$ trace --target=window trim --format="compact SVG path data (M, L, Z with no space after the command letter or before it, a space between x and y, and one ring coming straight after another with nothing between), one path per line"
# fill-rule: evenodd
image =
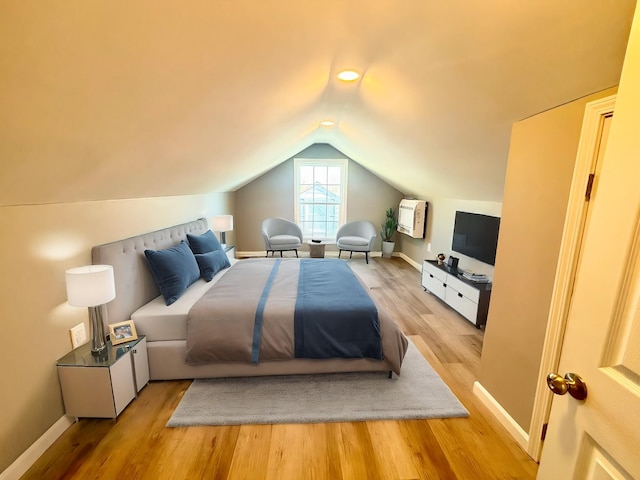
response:
M341 177L340 194L341 201L340 205L338 226L346 224L348 180L348 159L320 159L294 158L294 220L297 224L301 225L300 212L300 166L340 166L342 171ZM330 240L335 239L332 237L324 237L319 240ZM304 240L310 240L311 237L304 236Z

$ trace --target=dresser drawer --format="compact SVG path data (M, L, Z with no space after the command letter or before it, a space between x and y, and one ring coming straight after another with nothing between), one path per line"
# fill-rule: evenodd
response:
M457 291L448 284L446 291L445 302L451 307L457 311L463 316L469 320L474 324L476 323L478 308L477 302L474 302L467 297L462 293Z
M460 293L471 301L477 304L479 300L480 294L479 290L455 277L451 275L446 283L450 286L455 290Z
M441 299L445 298L446 285L440 280L433 278L428 278L422 284L425 289Z
M422 277L422 286L427 290L439 298L444 299L445 295L446 284L444 280L436 277L428 270L423 270Z
M442 283L446 283L449 276L447 272L446 272L434 265L424 260L422 268L423 278L425 273L432 278L439 279Z

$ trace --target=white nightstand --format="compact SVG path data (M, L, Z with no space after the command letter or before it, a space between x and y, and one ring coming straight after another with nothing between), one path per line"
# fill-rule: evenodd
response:
M149 368L145 335L136 340L114 346L109 341L103 354L98 356L91 354L89 342L77 348L57 361L57 367L65 406L66 414L75 417L116 418L133 399L137 397L137 393L149 382Z

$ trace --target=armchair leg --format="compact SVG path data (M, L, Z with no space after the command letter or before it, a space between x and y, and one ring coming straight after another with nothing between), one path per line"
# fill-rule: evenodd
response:
M284 251L280 250L280 255L282 259L283 256L283 252Z
M339 250L339 257L337 258L340 258L342 250Z
M368 252L365 252L365 257L367 265L369 262L368 256Z
M350 251L350 257L349 257L351 260L352 256L353 251Z
M298 255L297 249L295 249L296 258L299 258Z

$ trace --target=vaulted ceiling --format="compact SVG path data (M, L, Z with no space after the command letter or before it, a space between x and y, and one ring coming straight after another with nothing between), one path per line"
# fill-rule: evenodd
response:
M428 0L215 0L161 1L11 0L0 3L0 206L233 191L312 144L327 142L405 193L494 201L501 201L512 122L618 83L635 0L442 1ZM360 70L362 77L352 84L341 84L334 75L344 68ZM324 118L338 121L332 129L318 126Z

